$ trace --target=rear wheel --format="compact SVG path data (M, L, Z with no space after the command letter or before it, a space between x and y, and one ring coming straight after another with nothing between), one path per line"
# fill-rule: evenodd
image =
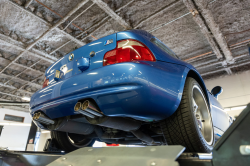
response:
M187 152L203 152L208 153L213 149L214 141L214 134L212 121L210 112L207 103L207 101L201 87L195 79L188 77L186 81L181 102L178 108L175 113L168 118L161 122L162 130L167 143L170 145L183 145L186 149Z
M94 144L95 140L95 139L84 138L87 136L83 135L70 133L57 131L51 131L51 138L56 140L57 143L60 148L66 152L70 152L83 147L90 147Z

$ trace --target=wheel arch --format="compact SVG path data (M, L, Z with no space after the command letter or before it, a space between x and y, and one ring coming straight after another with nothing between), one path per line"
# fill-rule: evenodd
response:
M206 100L207 98L208 105L210 109L211 110L209 97L206 86L202 78L198 72L194 70L190 69L186 77L186 78L189 77L193 78L194 79L198 82L202 89L205 94Z

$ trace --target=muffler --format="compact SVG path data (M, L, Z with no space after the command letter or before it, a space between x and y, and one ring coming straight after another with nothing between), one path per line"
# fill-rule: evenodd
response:
M41 114L41 112L37 112L39 113L35 113L33 117L33 120L42 123L40 124L50 125L55 123L54 120L52 120L48 118Z
M134 131L139 129L141 127L141 123L137 121L131 119L120 117L109 117L105 116L105 117L96 118L94 119L90 118L86 118L90 124L106 127L116 129L131 132L129 131Z
M47 117L46 117L40 112L36 113L35 113L33 117L33 120L39 122L39 123L47 125L47 129L50 130L60 131L65 132L79 134L87 135L91 134L94 130L94 126L91 124L84 123L71 120L67 118L60 118L56 120L52 120Z
M78 134L87 135L91 134L94 130L94 125L89 124L75 121L66 118L62 118L58 120L56 124L48 126L48 129L52 130L65 132Z

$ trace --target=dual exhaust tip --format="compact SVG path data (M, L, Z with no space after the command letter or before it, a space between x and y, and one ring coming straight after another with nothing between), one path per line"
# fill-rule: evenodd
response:
M33 117L33 120L41 123L46 125L50 125L55 123L54 120L52 120L48 118L41 114L43 113L39 112L37 113L35 113Z
M93 118L97 117L101 117L104 115L88 100L83 101L85 102L77 102L74 108L74 111L78 112L88 117Z
M103 117L103 114L88 100L83 101L85 102L78 102L75 104L74 111L81 113L81 114L86 116L90 118L101 117ZM37 112L39 113L35 113L33 117L33 120L42 123L40 124L50 125L55 124L55 121L50 119L42 114L41 112Z

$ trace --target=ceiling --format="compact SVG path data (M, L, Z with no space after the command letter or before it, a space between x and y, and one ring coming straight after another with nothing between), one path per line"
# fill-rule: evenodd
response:
M250 4L250 0L141 0L29 0L0 0L0 101L9 101L24 102L23 97L30 97L35 92L42 87L45 70L58 59L71 51L97 39L116 32L131 29L141 29L146 30L151 33L162 41L168 46L183 60L195 66L205 80L235 74L250 69L250 58L247 45L250 40L250 12L249 8ZM28 111L28 106L8 106L8 108L23 111Z

